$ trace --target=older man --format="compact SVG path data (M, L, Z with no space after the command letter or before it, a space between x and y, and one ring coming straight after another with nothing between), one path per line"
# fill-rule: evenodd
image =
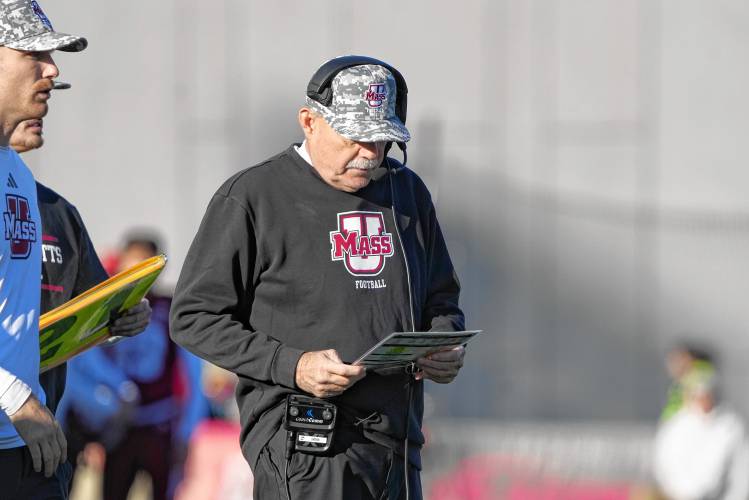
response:
M449 349L420 360L417 377L404 371L369 373L351 362L392 331L462 330L465 322L458 305L459 287L428 191L418 176L385 154L393 141L403 146L411 138L405 126L406 84L399 72L384 62L357 55L330 60L315 73L308 87L307 102L297 115L305 140L270 159L233 176L214 195L190 249L178 283L172 311L172 335L175 340L202 357L239 375L237 394L242 420L242 450L254 473L256 498L352 499L369 498L421 498L419 475L424 378L444 383L452 381L463 363L463 348ZM338 418L331 448L322 454L295 452L282 423L288 394L304 394L326 399L337 406Z
M0 0L0 175L2 180L4 237L0 245L0 301L3 305L0 320L0 457L0 481L3 498L66 498L56 478L51 477L66 455L66 440L52 414L44 405L45 395L39 384L39 277L41 273L41 224L33 176L17 155L7 147L12 133L22 120L44 117L48 109L47 102L59 71L51 56L53 50L80 51L86 47L86 39L56 32L36 1L22 0Z

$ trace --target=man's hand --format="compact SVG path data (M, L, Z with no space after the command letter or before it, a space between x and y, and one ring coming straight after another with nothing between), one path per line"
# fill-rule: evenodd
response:
M297 365L295 378L297 386L301 389L317 397L330 397L339 395L359 380L365 376L366 372L363 366L348 365L342 362L337 352L332 349L322 351L306 352L301 356Z
M132 307L110 325L110 335L120 337L132 337L143 332L148 325L150 321L152 310L148 300L144 298L138 305Z
M422 370L416 374L416 380L426 379L430 379L436 382L445 384L451 382L457 375L463 364L465 354L465 350L464 346L457 346L435 352L423 358L419 358L416 363L417 367Z
M60 463L65 462L67 455L67 444L66 439L58 423L47 407L41 404L39 400L32 394L16 413L9 417L16 430L28 447L32 458L34 470L41 473L43 467L45 476L49 478L53 475Z

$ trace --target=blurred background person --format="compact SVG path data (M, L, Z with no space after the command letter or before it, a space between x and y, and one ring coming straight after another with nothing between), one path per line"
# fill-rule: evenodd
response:
M655 441L654 475L660 488L667 498L674 500L746 500L749 496L749 445L747 441L746 426L741 416L722 401L719 384L719 376L714 367L694 367L681 380L685 402L671 417L661 423Z
M71 389L63 400L66 413L65 423L70 437L72 453L80 453L91 443L99 442L105 449L103 495L107 500L126 499L138 471L147 472L151 479L154 500L169 499L180 478L189 440L195 425L208 414L208 407L200 386L202 364L200 360L177 346L168 337L168 319L171 297L152 290L147 297L153 311L151 323L142 334L128 342L121 342L88 351L70 362ZM161 252L155 236L142 232L129 235L120 253L114 258L106 259L110 273L121 272Z

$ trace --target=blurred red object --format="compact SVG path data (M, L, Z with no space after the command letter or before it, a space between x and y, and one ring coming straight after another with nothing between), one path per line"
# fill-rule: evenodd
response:
M433 481L429 489L429 499L434 500L492 500L496 499L511 500L627 500L632 498L633 486L626 484L613 484L582 480L564 480L539 473L540 467L532 461L510 456L480 455L463 459L455 469Z
M175 500L227 500L252 498L252 473L241 452L239 441L240 427L239 423L220 420L206 420L197 427L190 442L184 478L175 495Z
M108 250L99 258L103 266L105 271L111 276L117 273L119 266L120 255L119 251L115 250Z

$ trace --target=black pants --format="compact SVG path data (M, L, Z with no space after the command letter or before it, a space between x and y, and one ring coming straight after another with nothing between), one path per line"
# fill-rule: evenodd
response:
M291 500L299 499L310 500L401 500L406 498L404 479L404 462L402 457L393 453L390 449L370 441L354 431L337 430L331 453L322 456L293 452L287 468L285 454L286 432L282 427L261 452L254 470L254 500L286 500L286 476ZM409 470L410 500L422 500L422 495L419 470L410 465Z
M46 478L43 472L35 472L33 468L33 462L27 446L0 450L0 500L67 500L70 486L70 480L72 476L72 465L68 462L62 463L50 478Z
M171 467L172 437L170 426L165 424L164 426L154 426L130 428L121 443L107 454L104 475L104 499L109 500L125 500L132 485L137 471L145 471L151 476L152 484L152 500L166 500L167 495L169 475Z

